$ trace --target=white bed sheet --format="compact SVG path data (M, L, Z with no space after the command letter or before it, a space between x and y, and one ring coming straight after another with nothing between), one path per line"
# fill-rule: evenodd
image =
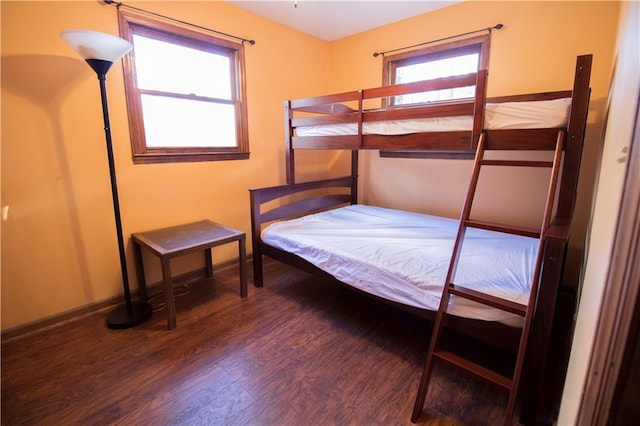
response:
M514 129L557 128L564 127L568 124L571 102L571 97L552 100L521 102L487 103L485 110L485 129L491 130L498 129ZM387 121L363 123L363 134L392 135L398 135L425 132L466 131L472 130L473 116L459 116L457 117L442 117ZM316 126L301 126L296 128L296 136L315 136L350 135L357 134L357 123L347 123Z
M262 240L271 245L297 255L329 273L341 281L377 296L411 306L437 311L457 231L458 220L364 205L353 205L269 225L262 231ZM538 239L468 228L454 283L525 304L528 300L538 243ZM517 327L523 326L521 317L452 295L447 312L462 317L500 322Z

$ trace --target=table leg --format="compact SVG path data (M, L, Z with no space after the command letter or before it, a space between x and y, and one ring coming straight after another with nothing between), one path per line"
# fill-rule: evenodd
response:
M148 296L145 277L144 272L144 267L143 263L142 250L140 244L133 240L134 258L137 278L138 284L138 293L141 300L146 302L148 300Z
M174 298L170 264L170 259L165 259L161 259L165 298L165 302L167 314L168 329L176 329L176 315L175 302Z
M212 252L211 248L208 248L204 250L206 269L206 276L209 278L213 277L213 269Z
M239 264L240 274L240 294L242 298L247 297L247 282L246 259L246 239L244 235L239 239L239 260L240 266Z

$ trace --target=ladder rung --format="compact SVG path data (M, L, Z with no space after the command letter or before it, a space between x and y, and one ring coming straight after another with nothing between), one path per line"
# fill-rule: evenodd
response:
M467 372L471 373L477 377L490 383L498 386L509 391L511 390L513 381L509 378L502 375L496 372L448 351L442 350L437 350L433 352L434 358L441 360L452 366Z
M499 232L535 238L540 238L540 231L536 229L524 227L514 226L482 221L474 220L464 220L464 226Z
M527 310L527 306L522 304L468 288L459 286L458 286L450 282L448 289L450 293L476 302L524 317Z
M504 166L527 167L544 167L549 168L553 167L553 161L538 161L516 160L481 160L480 165L499 166Z

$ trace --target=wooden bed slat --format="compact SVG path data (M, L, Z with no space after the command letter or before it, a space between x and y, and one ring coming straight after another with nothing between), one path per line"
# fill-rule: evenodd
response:
M378 121L384 121L406 119L415 119L427 117L431 118L461 116L472 116L474 111L474 104L472 100L459 102L447 102L435 103L427 105L414 106L401 108L396 108L369 110L363 112L363 121L367 122Z
M292 184L288 184L263 188L249 189L251 197L256 204L262 204L286 196L295 194L306 191L327 188L352 188L354 184L354 176L346 176L337 178L307 182Z
M358 121L359 114L354 112L345 114L328 115L309 117L292 118L291 123L292 127L309 126L324 125L337 124L352 123Z
M361 98L368 100L415 93L476 85L476 81L478 77L479 73L471 73L465 75L401 84L391 85L361 90L321 96L292 100L290 106L292 110L311 112L319 112L331 114L349 112L349 108L342 104L357 101Z
M263 223L270 222L275 220L292 218L335 207L351 203L351 194L336 194L304 199L271 210L261 214L261 219Z
M296 110L301 110L307 107L306 111L314 111L314 109L320 105L338 104L346 102L355 101L360 97L361 91L352 91L350 92L345 92L341 93L315 97L301 99L291 100L290 105L291 109Z
M453 131L455 132L420 133L390 136L372 135L364 135L362 149L427 149L450 150L469 150L471 147L471 131Z
M320 150L333 149L339 149L356 150L361 148L361 144L360 137L356 135L349 135L347 136L319 136L299 137L295 136L291 138L293 149L316 149Z
M319 114L326 114L330 115L339 114L347 114L356 112L354 109L344 104L338 103L331 104L326 104L314 105L306 107L299 107L294 110L300 112L305 112Z
M512 129L486 130L485 133L487 137L487 150L508 150L553 151L556 144L557 128L547 128L543 129Z
M415 93L470 86L475 86L477 78L477 73L470 73L464 75L421 81L410 83L383 86L375 88L367 89L363 90L363 99L371 99Z
M545 92L515 95L504 96L490 97L487 98L487 103L521 102L530 101L539 101L559 99L572 97L572 90L566 90L560 91Z

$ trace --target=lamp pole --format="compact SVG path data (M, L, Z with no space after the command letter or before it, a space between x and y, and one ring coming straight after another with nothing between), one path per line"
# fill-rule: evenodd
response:
M143 322L151 316L151 308L146 302L132 302L131 298L125 251L119 202L117 182L112 144L106 86L106 73L101 73L96 71L100 85L106 145L110 175L114 214L117 236L125 302L124 306L117 307L110 312L107 317L107 324L109 328L119 329L122 328L128 328Z
M107 316L106 320L108 328L121 329L132 327L145 321L151 316L152 312L150 305L142 301L133 302L131 298L127 268L120 210L114 157L113 153L106 85L106 74L112 65L132 48L131 44L126 40L107 34L83 30L70 30L62 32L62 36L83 58L96 73L99 80L109 169L116 229L119 252L119 257L123 284L125 304L115 307Z

